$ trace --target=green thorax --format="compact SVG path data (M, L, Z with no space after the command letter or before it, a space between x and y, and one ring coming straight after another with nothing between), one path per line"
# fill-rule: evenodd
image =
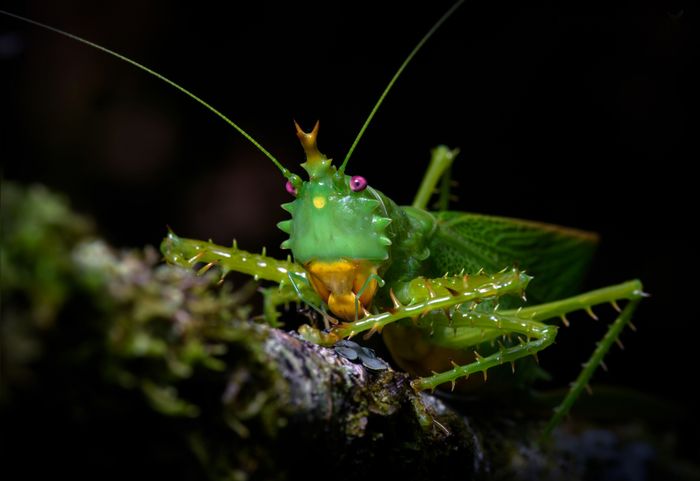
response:
M291 249L296 261L303 264L313 260L330 261L343 259L356 260L369 260L380 263L388 260L390 256L389 247L392 243L387 227L392 221L383 202L382 196L370 187L359 190L351 188L352 177L338 171L328 158L319 152L316 146L317 125L311 133L307 134L297 128L297 133L305 149L307 160L302 166L310 176L308 182L296 178L291 181L296 191L296 200L281 206L293 216L291 220L281 222L277 225L291 237L282 244L283 248Z

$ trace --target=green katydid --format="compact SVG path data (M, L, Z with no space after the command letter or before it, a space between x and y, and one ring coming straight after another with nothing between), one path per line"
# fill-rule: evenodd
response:
M83 39L36 22L30 22L68 36L129 62L181 90L230 124L258 148L281 170L294 201L282 206L292 217L278 225L290 238L282 244L293 255L284 261L258 254L197 240L180 238L171 232L161 246L167 261L188 267L204 262L203 271L218 265L223 277L232 270L277 283L278 287L265 289L265 316L271 324L277 323L277 306L293 301L306 303L323 313L327 330L302 325L301 334L309 340L328 345L361 333L381 332L396 363L419 376L412 383L416 389L433 389L479 372L535 354L553 343L558 329L548 321L562 319L575 310L591 310L596 304L626 302L546 428L548 432L564 417L629 320L643 294L641 283L636 280L582 294L572 295L594 250L595 236L584 232L531 222L447 210L450 168L458 152L442 146L435 149L420 188L411 206L401 207L367 183L363 177L345 174L352 152L388 91L414 55L462 2L457 2L431 29L409 55L383 93L342 163L336 167L317 147L318 124L309 134L296 127L307 157L303 166L309 178L306 182L283 165L234 122L190 92L143 65ZM440 199L438 213L425 210L432 194L439 184ZM531 304L520 307L517 299L527 292ZM485 345L496 346L485 352Z

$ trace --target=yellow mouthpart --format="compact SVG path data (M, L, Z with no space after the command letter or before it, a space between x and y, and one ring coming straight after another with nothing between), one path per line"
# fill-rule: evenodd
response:
M364 316L364 309L369 306L378 288L376 279L368 280L371 275L376 273L376 267L372 262L364 260L340 260L336 261L311 261L304 265L309 275L313 288L326 303L333 314L345 320L351 321ZM357 293L365 287L359 298L356 314L356 305Z

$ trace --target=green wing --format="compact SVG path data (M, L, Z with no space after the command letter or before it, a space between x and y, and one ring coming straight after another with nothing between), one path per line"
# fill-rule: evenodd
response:
M448 272L453 275L463 269L467 272L475 272L482 268L489 272L495 272L506 267L519 266L534 278L527 290L529 301L543 302L571 295L577 290L594 253L598 239L597 234L541 223L516 219L460 212L443 211L433 214L437 220L437 227L429 245L431 253L429 260L432 274L438 276Z

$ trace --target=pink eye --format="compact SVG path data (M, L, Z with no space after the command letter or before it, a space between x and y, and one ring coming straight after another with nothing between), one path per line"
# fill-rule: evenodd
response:
M368 186L367 182L365 178L361 176L353 176L350 181L350 186L353 191L358 192L363 190Z
M285 187L287 192L292 195L296 197L297 193L297 191L296 189L290 181L287 181Z

